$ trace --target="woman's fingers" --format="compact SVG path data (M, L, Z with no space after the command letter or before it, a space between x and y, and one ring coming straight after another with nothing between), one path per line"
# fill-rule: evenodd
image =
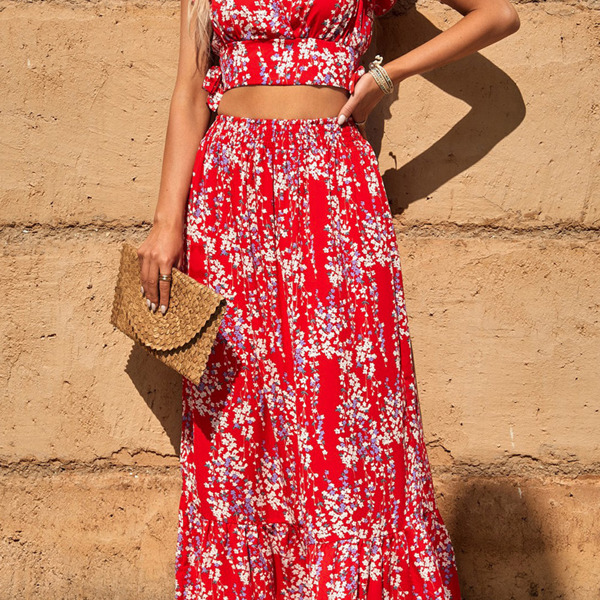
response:
M160 312L164 315L169 305L170 293L171 285L171 281L159 280L160 307ZM161 274L168 274L171 272L168 270L161 270Z
M361 136L365 139L367 139L366 130L366 122L362 123L357 123L358 129Z
M340 125L347 121L352 116L359 126L365 122L368 116L383 96L383 93L371 75L367 72L360 77L355 86L353 94L350 95L338 115L338 122Z
M154 312L159 309L164 316L169 306L170 300L171 280L160 279L160 275L172 275L171 266L168 262L158 260L154 258L145 257L142 263L141 272L141 279L148 308Z
M164 315L169 306L171 285L172 281L170 280L164 280L160 278L160 275L166 275L172 278L172 262L163 260L159 264L159 290L160 312Z
M149 296L150 288L150 284L148 280L149 268L149 262L146 254L142 246L138 250L138 256L140 267L140 277L141 285L143 292L144 299L149 309L151 306L151 302Z
M364 97L352 95L348 99L344 106L340 110L338 114L338 124L342 125L344 123L352 116L356 122L364 122L369 114L370 110L365 112Z
M350 97L341 109L338 115L338 124L341 125L345 123L353 112L356 102L352 96Z
M182 265L184 260L183 239L181 232L169 229L163 230L154 227L148 238L138 249L138 255L140 270L141 291L148 308L154 312L158 310L164 315L169 307L172 281L161 279L160 275L172 276L173 265Z
M151 256L145 258L142 270L142 284L145 290L148 308L154 312L155 312L158 305L158 279L159 269L155 259Z
M143 255L141 254L141 250L142 249L138 248L137 253L138 257L139 269L140 276L141 290L141 295L145 297L145 292L144 285L142 277L143 261Z

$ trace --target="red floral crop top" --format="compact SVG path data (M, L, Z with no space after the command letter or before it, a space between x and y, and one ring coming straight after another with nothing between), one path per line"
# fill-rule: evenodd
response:
M391 9L395 0L315 0L295 2L291 0L211 0L211 19L213 30L211 47L219 57L219 64L211 67L204 78L203 87L209 94L207 104L215 112L223 93L229 89L245 85L276 85L305 84L338 86L352 93L356 82L366 70L359 62L367 50L372 38L373 17L383 15Z

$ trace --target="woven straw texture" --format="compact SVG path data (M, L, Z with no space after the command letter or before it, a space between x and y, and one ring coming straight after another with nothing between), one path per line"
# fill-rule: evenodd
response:
M141 293L140 267L136 248L126 241L122 246L120 264L117 279L110 322L129 337L141 345L151 354L197 385L201 379L226 307L226 299L209 287L201 284L173 266L169 306L165 314L149 310Z

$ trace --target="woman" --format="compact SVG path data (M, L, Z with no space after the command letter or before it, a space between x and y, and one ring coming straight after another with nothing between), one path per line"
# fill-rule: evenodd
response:
M169 310L169 274L174 265L227 297L227 309L200 385L183 380L182 487L176 560L176 599L315 600L361 599L459 600L460 594L453 547L436 505L420 415L399 258L390 210L374 152L359 129L375 106L397 83L469 54L518 30L519 19L509 0L446 0L464 17L441 34L399 58L368 69L358 63L371 43L373 19L391 9L393 0L314 0L304 3L233 0L182 0L179 67L169 116L159 197L151 233L138 250L143 289L150 310Z

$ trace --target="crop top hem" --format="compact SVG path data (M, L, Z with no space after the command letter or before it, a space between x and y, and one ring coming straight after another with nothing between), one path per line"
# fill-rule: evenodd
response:
M224 44L219 55L219 64L211 67L205 75L203 87L208 93L207 104L215 113L224 92L232 88L247 85L323 85L339 87L348 90L352 95L356 81L365 73L365 68L359 64L360 58L353 47L332 41L314 37L289 39L281 38L254 40L236 40Z

